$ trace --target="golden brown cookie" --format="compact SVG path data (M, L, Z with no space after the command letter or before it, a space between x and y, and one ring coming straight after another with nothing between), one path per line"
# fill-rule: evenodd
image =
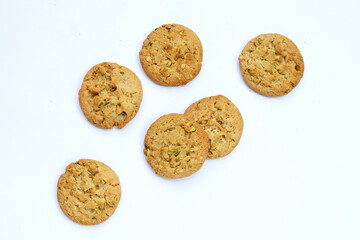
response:
M187 27L177 24L165 24L150 33L144 42L140 54L140 61L143 68L148 77L158 84L166 86L172 86L185 85L196 77L200 71L203 53L201 42L195 33Z
M89 122L100 128L109 129L115 126L119 129L123 128L130 120L134 118L138 111L142 100L142 86L140 81L136 75L129 69L114 63L104 62L94 66L89 70L84 79L79 94L79 101L82 110Z
M237 145L241 137L243 128L243 120L240 111L227 97L220 95L204 98L190 105L185 111L185 115L199 123L206 132L210 140L210 148L207 156L212 159L227 156Z
M191 175L200 169L206 158L209 146L209 141L207 135L200 125L194 121L186 117L182 114L177 114L173 113L162 116L151 125L145 137L144 144L145 145L144 152L146 159L149 164L158 175L168 178L183 178Z
M296 45L288 38L279 34L272 33L274 34L262 34L249 41L243 50L239 57L239 62L242 75L245 81L250 88L259 93L266 96L282 96L288 93L297 86L303 75L304 69L304 64L302 56Z
M68 217L75 222L85 225L94 225L105 221L113 214L117 207L121 196L121 189L119 180L115 172L109 167L103 163L89 159L82 159L75 163L72 163L66 167L66 172L60 176L58 183L57 196L60 207L67 217Z

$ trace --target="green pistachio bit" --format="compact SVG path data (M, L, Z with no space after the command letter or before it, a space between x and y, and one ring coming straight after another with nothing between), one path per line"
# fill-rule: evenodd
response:
M256 66L252 65L250 65L249 68L250 71L254 71L256 68Z
M171 152L176 156L178 156L180 152L180 151L176 149Z
M120 116L125 119L127 114L125 112L121 112L123 113L120 113Z
M190 132L193 132L197 129L193 126L190 127Z

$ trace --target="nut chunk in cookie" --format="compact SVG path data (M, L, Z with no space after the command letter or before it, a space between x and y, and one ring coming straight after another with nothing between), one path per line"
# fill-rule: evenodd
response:
M227 98L221 95L204 98L190 105L186 110L184 114L199 123L208 135L210 142L210 146L208 156L211 159L223 157L229 154L238 144L242 134L243 128L243 121L241 113L235 105Z
M239 63L242 75L248 86L255 91L263 95L272 97L285 95L294 89L298 84L303 76L304 68L304 64L302 56L296 45L288 38L279 34L262 34L249 41L243 50L239 57Z
M172 113L162 116L151 125L146 134L144 142L145 147L144 152L147 161L157 175L167 178L181 178L189 176L198 171L201 167L206 159L209 146L209 141L207 135L200 125L194 121L181 114Z
M103 163L89 159L82 159L74 163L72 163L66 167L66 172L60 176L57 188L57 196L60 207L67 217L68 217L75 222L85 225L93 225L101 223L105 221L113 214L117 207L121 196L121 189L119 180L115 172L109 167Z
M119 129L123 128L131 119L133 119L139 110L143 95L141 82L135 74L129 69L114 63L104 62L94 66L89 70L84 79L79 94L79 100L81 108L88 121L98 127L106 129L110 129L115 126Z
M142 49L139 54L141 65L148 77L158 84L166 86L174 86L185 85L196 77L200 71L201 67L203 52L201 42L195 33L187 27L177 24L165 24L151 32L143 43Z

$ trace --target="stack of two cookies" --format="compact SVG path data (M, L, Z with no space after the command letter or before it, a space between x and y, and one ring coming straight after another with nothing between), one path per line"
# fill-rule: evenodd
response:
M189 176L198 171L202 166L205 160L223 157L230 153L238 144L242 133L243 125L243 120L240 112L234 104L227 98L221 95L217 95L199 100L188 107L184 114L179 114L173 113L162 116L151 125L145 137L144 144L145 146L144 151L147 161L156 174L168 178L181 178Z

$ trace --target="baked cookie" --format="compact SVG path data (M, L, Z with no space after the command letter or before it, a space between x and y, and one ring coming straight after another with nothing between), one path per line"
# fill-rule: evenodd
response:
M185 85L197 76L200 71L203 53L201 42L195 33L187 27L177 24L165 24L150 33L144 42L140 54L140 61L143 68L148 77L158 84L166 86L172 86Z
M185 111L185 115L199 123L206 132L210 140L210 146L208 156L211 159L223 157L230 153L238 144L243 131L243 120L240 111L227 97L220 95L204 98L190 105Z
M89 159L82 159L74 163L72 163L66 167L66 172L60 176L58 183L57 196L60 207L67 217L68 217L75 222L86 225L94 225L105 221L113 214L117 207L121 196L121 189L119 180L115 172L109 167L103 163Z
M242 75L245 81L250 88L259 93L266 96L282 96L288 93L296 87L303 75L304 69L304 64L302 56L296 45L288 38L279 34L272 33L274 34L263 34L256 37L248 42L239 57L239 62Z
M157 175L168 178L183 178L191 175L200 169L206 158L209 146L209 141L207 135L199 124L181 114L172 113L162 116L151 125L145 137L144 144L145 145L144 152L146 159Z
M115 126L119 129L123 128L130 120L134 118L138 111L142 100L142 86L140 81L136 75L129 69L114 63L104 62L94 66L89 70L84 79L79 94L79 101L82 110L89 122L100 128L109 129Z

